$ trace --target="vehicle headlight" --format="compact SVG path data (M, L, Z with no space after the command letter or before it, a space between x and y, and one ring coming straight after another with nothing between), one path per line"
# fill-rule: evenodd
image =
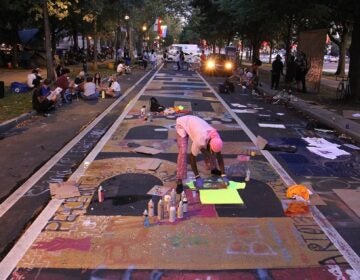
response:
M210 60L206 62L206 68L211 70L212 69L216 68L215 67L215 61L211 60Z
M227 70L231 70L233 68L233 64L230 62L226 62L225 65L225 69Z

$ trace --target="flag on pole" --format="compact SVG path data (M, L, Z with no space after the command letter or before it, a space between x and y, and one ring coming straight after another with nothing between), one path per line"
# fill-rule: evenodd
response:
M158 17L157 21L158 19L158 25L157 23L158 30L157 30L159 37L163 37L162 36L161 21L162 22L160 17Z

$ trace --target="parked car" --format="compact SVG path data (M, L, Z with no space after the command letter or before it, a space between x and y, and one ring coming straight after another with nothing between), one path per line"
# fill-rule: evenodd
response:
M208 56L206 61L205 66L202 67L202 71L208 74L217 75L226 75L231 76L235 68L235 64L234 60L230 57L224 54L212 54Z

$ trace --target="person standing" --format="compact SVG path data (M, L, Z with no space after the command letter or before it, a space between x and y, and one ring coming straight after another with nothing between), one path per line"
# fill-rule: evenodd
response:
M271 89L273 89L278 90L280 78L283 74L283 63L281 60L281 56L278 54L272 64L271 77Z
M205 121L197 116L189 115L177 118L176 123L178 153L177 162L177 175L176 173L177 182L176 191L179 195L183 190L182 180L187 178L187 158L186 160L189 138L192 142L191 150L189 158L192 170L194 173L196 181L196 187L200 188L203 187L204 182L199 173L197 167L196 158L200 152L205 156L205 160L207 167L211 170L211 174L220 175L224 183L228 185L229 181L225 173L224 161L221 152L223 145L223 143L217 131ZM216 160L219 166L220 171L217 169Z
M152 70L156 69L157 65L157 56L154 50L155 49L152 49L150 55L150 61L152 69Z
M163 53L163 58L162 59L164 64L164 68L167 68L168 54L168 52L166 48Z
M296 71L296 77L295 77L297 85L297 91L300 92L300 82L302 86L301 92L305 93L307 92L306 85L306 75L309 69L305 53L301 52L299 52L295 60L296 64L297 64Z
M178 71L181 70L180 63L180 55L179 51L177 51L175 56L174 61L175 61L177 65L177 69Z
M143 55L142 59L143 63L144 71L146 71L149 59L149 54L147 50L146 49L143 51Z

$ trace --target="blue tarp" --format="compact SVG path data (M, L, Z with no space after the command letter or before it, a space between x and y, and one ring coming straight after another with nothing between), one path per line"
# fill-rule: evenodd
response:
M35 28L33 29L27 29L19 30L18 33L20 40L23 44L27 44L31 42L34 38L35 36L39 31L40 30Z

